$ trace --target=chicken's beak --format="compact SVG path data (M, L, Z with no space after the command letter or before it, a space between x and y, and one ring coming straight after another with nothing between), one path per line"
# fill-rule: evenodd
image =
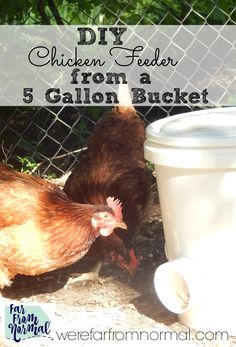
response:
M127 231L128 227L127 229L127 224L123 221L117 221L117 219L114 225L114 228L119 228L126 229Z

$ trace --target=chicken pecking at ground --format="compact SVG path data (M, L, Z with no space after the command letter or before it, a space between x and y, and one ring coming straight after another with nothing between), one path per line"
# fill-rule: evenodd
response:
M122 221L121 203L110 196L103 204L89 205L76 203L70 200L62 190L55 185L37 177L17 172L6 166L1 164L0 169L0 289L10 285L12 280L16 274L37 275L70 265L84 256L99 235L107 236L111 234L116 227L127 228L126 224Z
M119 91L119 100L129 106L119 106L103 116L99 122L95 127L88 140L87 149L83 154L80 163L72 172L65 185L64 190L70 199L80 203L97 204L103 204L107 196L114 196L122 201L123 213L123 217L128 227L128 232L124 234L120 229L116 229L114 233L107 238L99 237L95 242L88 253L89 257L101 261L108 257L115 262L121 267L127 270L132 274L137 266L137 261L134 250L132 246L132 240L134 236L141 227L145 209L149 198L149 176L144 157L143 147L145 139L145 127L129 100L129 94L127 86L123 85Z

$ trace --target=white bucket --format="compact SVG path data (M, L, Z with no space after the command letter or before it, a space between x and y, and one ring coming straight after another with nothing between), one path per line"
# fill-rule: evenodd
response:
M236 262L236 108L221 108L187 113L163 119L155 122L148 126L146 133L147 139L144 146L145 158L154 163L156 173L166 244L165 249L168 263L162 265L157 269L154 280L157 293L161 301L172 311L178 313L182 323L196 329L206 331L226 330L230 335L236 335L236 278L235 274Z

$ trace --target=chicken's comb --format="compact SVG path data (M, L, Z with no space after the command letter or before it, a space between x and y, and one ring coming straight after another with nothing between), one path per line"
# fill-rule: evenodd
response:
M112 209L115 215L116 219L121 220L122 220L122 205L119 199L116 199L115 201L114 197L108 197L106 201L107 201L107 205Z

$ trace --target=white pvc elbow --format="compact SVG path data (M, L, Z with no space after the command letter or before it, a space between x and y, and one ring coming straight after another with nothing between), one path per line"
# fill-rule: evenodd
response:
M185 312L195 307L203 302L206 295L206 288L208 288L207 281L207 276L204 269L200 268L196 263L196 262L188 258L182 257L163 264L158 267L155 273L154 280L155 289L160 300L166 308L175 313L180 314Z

